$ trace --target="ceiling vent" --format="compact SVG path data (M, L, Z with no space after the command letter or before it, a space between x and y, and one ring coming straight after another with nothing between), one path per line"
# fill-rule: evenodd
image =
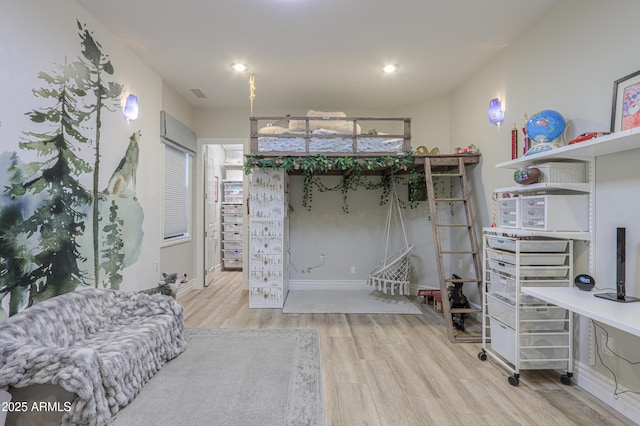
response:
M190 90L197 98L202 99L206 99L207 97L201 89L195 88L191 88Z

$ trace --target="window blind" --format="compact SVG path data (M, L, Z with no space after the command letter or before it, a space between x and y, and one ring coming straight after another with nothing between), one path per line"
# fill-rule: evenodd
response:
M164 161L164 183L163 188L164 202L164 240L185 237L189 236L189 224L190 208L189 197L190 191L189 166L191 154L166 143L165 142L164 147L165 156Z

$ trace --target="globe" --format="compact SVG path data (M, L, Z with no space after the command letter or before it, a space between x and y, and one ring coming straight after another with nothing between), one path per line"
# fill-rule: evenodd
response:
M527 135L529 138L537 142L550 142L562 135L566 127L566 123L563 117L559 112L552 110L543 110L533 115L528 121L525 127Z

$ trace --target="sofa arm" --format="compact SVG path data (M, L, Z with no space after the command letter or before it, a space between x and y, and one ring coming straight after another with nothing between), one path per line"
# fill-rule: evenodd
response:
M0 387L9 385L20 388L30 385L48 383L58 385L78 396L72 404L70 411L65 414L65 418L72 418L72 423L83 424L93 423L97 419L108 419L110 415L109 408L105 402L104 391L100 374L100 361L95 351L89 348L71 348L49 347L14 343L9 345L4 345L0 351Z

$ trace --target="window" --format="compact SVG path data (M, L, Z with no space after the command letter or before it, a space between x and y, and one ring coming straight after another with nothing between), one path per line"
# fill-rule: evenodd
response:
M163 236L164 242L169 242L189 238L190 234L191 200L191 161L192 154L173 145L168 143L164 143L164 169L163 192L163 218L164 222L163 231Z

